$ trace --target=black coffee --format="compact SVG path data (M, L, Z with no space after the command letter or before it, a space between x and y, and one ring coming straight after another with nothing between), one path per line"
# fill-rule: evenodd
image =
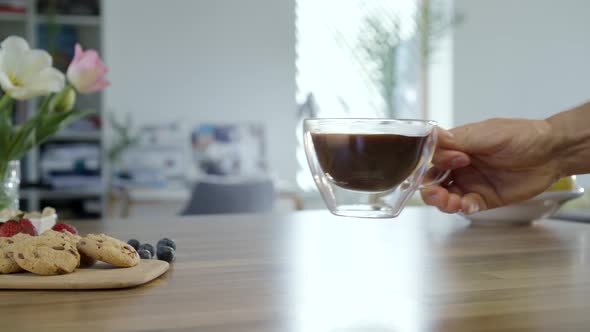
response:
M338 186L348 189L362 191L385 191L397 186L405 180L415 169L420 159L423 146L428 136L417 137L392 134L336 134L314 133L312 138L317 158L324 173L334 180Z

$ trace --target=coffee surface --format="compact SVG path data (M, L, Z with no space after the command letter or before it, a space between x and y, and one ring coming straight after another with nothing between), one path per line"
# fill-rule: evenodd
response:
M396 187L409 177L416 167L420 159L423 146L428 136L407 136L392 134L351 134L313 133L312 139L317 158L324 173L334 181L338 186L351 190L366 191L384 191Z

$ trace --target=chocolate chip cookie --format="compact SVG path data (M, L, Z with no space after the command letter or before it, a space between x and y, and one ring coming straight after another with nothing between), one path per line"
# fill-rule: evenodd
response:
M88 234L79 241L77 247L79 252L97 260L110 264L117 267L131 267L139 264L140 260L139 256L135 249L129 245L117 239L108 236L104 234Z
M66 231L60 231L60 232L49 229L41 234L41 237L61 239L68 242L74 246L76 246L78 242L81 238L79 235L76 235Z
M53 238L61 239L68 242L76 247L81 238L79 235L73 234L67 231L55 231L50 229L46 231L41 234L42 237ZM96 263L96 259L88 256L81 252L79 252L80 256L80 261L78 267L86 268L92 266Z
M12 257L12 253L10 249L11 245L15 243L14 239L4 237L0 237L0 274L5 274L14 273L22 271L22 269L15 261Z
M41 275L54 275L70 273L74 271L78 264L80 259L80 255L74 246L69 242L59 238L41 237L34 237L26 238L12 245L13 252L12 257L21 268L30 272Z

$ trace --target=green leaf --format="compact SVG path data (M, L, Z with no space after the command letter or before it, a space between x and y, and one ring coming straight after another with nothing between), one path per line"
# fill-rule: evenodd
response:
M2 210L6 208L10 208L11 202L11 200L7 193L5 193L1 188L0 190L0 210Z
M38 124L38 120L36 117L29 120L22 125L15 133L10 140L10 144L9 148L7 152L8 160L13 160L20 159L28 149L26 149L28 142L32 141L34 136L35 130Z
M13 130L12 127L11 115L14 103L14 100L10 96L4 95L0 100L0 161L5 160L9 160L8 151L10 147L10 139Z
M39 109L39 113L45 113L49 112L49 106L52 99L53 97L54 99L55 94L51 94L46 96L45 97L43 100Z
M76 120L88 116L94 112L91 110L76 110L71 112L61 113L52 113L45 115L43 121L37 131L36 140L35 144L40 144L44 142L53 135L66 126L70 123Z
M0 161L4 160L8 160L8 152L10 145L11 128L11 124L9 120L10 113L0 108Z
M108 115L108 119L111 126L116 132L121 133L125 132L125 126L118 122L115 116L112 112L109 112Z

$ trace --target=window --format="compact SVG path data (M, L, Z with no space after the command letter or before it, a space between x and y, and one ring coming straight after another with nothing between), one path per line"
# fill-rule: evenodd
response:
M412 118L424 117L426 105L419 97L421 89L425 89L426 83L420 87L422 64L421 38L426 30L421 23L426 9L431 9L430 0L402 0L398 1L380 0L297 0L297 97L300 119L308 117L379 117ZM297 155L300 168L297 177L298 186L305 191L316 189L309 173L303 148L301 122L297 129L298 144Z

